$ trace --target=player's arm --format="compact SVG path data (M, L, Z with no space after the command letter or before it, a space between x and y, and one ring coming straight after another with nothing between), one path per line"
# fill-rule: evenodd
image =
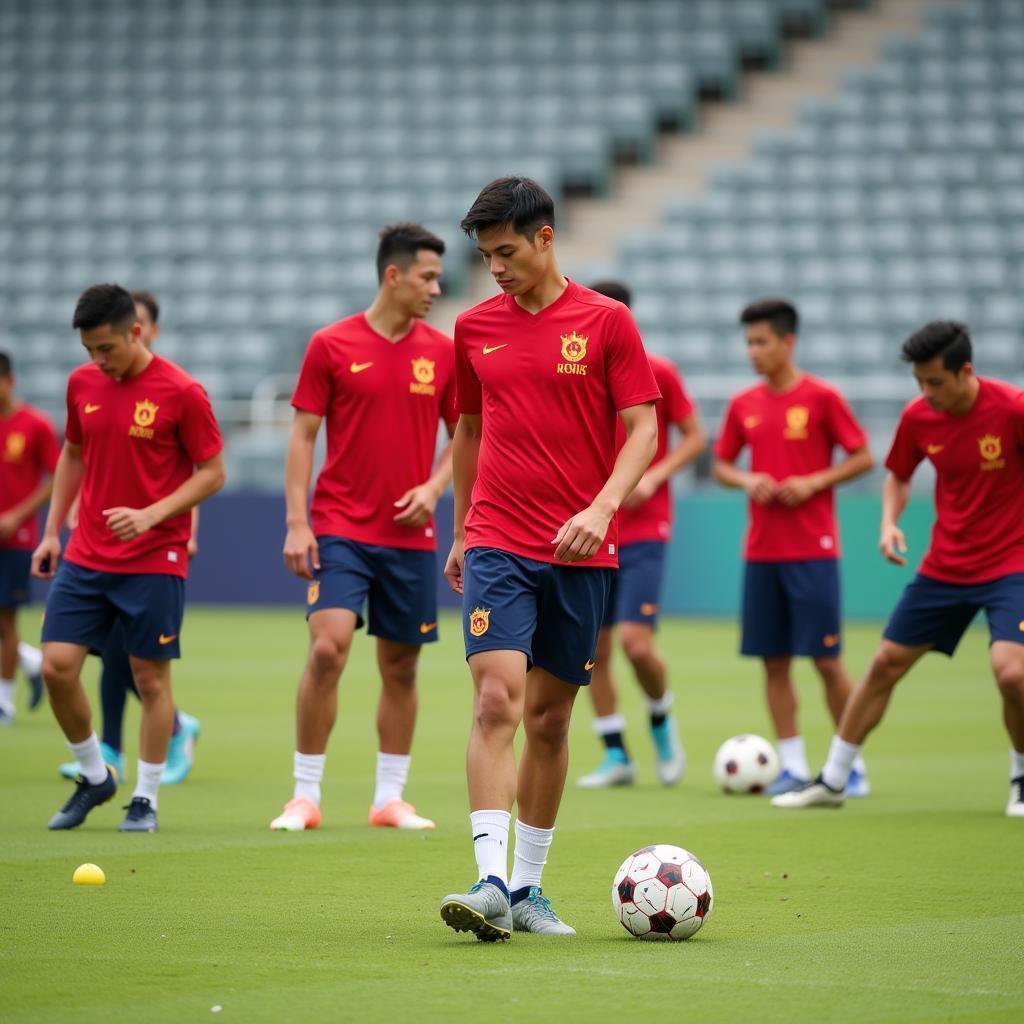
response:
M31 572L36 578L51 579L55 575L62 548L60 540L60 532L72 504L76 499L80 489L84 473L81 445L67 440L60 451L52 482L52 496L42 538L32 557Z
M27 520L35 514L50 497L53 487L53 478L48 474L40 483L34 491L19 503L0 515L0 541L10 538L20 527Z
M454 496L454 542L445 566L444 573L453 591L461 594L463 589L463 573L465 530L465 520L469 509L473 487L476 481L482 430L482 414L461 414L452 438L452 473Z
M900 478L890 471L885 478L882 491L882 512L879 545L879 549L885 559L894 564L901 566L906 565L906 559L902 556L908 551L904 534L897 524L900 517L907 505L910 494L910 481Z
M194 558L198 553L198 540L199 522L200 514L198 504L192 507L191 518L191 530L189 539L187 543L187 555L190 560Z
M873 467L873 458L868 447L864 445L849 453L844 460L828 468L812 474L788 477L779 483L777 497L786 505L792 507L801 504L820 491L826 490L864 474Z
M433 515L439 500L452 478L452 453L454 428L448 426L449 440L437 458L433 474L426 482L408 490L394 504L399 511L394 517L394 521L400 525L418 528L428 522Z
M622 504L626 507L637 506L650 499L667 480L691 463L704 451L707 443L707 436L698 415L691 414L675 424L680 433L679 439L660 461L651 465L641 478L634 490Z
M725 459L719 456L714 459L712 473L715 480L724 486L744 490L752 501L766 506L775 500L778 484L770 474L754 472L738 467L734 461Z
M627 438L617 457L610 476L590 506L573 516L561 526L551 543L555 546L555 558L561 561L574 562L587 560L597 553L606 534L611 520L626 498L635 488L656 453L658 431L656 410L653 401L621 409L619 414L625 429Z
M302 578L313 579L312 569L320 569L317 541L309 524L308 515L309 490L312 477L316 439L323 417L297 408L293 420L285 466L286 536L283 551L284 562L289 571Z

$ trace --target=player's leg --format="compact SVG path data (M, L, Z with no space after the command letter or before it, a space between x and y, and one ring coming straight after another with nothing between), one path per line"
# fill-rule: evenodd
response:
M14 721L15 711L15 675L18 663L18 636L16 620L16 610L12 607L2 607L0 611L0 725L8 725Z
M42 702L41 653L20 640L17 622L17 609L29 600L30 551L0 550L0 726L12 723L15 715L16 697L15 676L20 661L30 684L29 709L34 710Z
M599 633L590 688L590 696L595 715L593 727L605 746L605 756L598 768L578 779L578 785L589 789L632 784L635 778L635 766L629 756L624 739L625 719L618 711L618 694L612 671L613 633L610 625L604 625ZM614 585L610 605L614 604Z

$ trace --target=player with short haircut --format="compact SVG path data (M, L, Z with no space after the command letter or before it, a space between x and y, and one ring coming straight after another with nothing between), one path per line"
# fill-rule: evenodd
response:
M298 689L293 797L270 826L272 830L299 831L318 827L326 746L336 718L338 681L346 663L355 630L363 625L363 604L368 604L368 634L375 636L381 685L377 716L379 743L375 790L368 820L372 826L431 830L435 825L404 800L417 708L416 674L421 645L437 641L437 572L434 509L451 477L450 441L435 462L439 421L455 429L453 340L422 321L439 292L445 242L417 224L397 224L381 231L377 257L379 289L369 309L318 330L309 343L292 401L295 413L285 471L287 522L284 561L290 571L310 581L307 597L309 651ZM327 457L313 493L310 524L307 510L316 436L326 418Z
M52 707L81 772L74 794L49 823L52 830L78 827L92 808L114 796L118 780L107 766L91 722L91 707L79 676L88 651L105 646L115 620L122 623L136 687L142 703L137 783L120 831L151 832L157 829L157 796L174 722L170 661L179 657L191 508L217 491L224 483L222 440L206 391L183 370L145 347L132 295L114 283L88 287L79 298L72 321L92 362L73 370L68 382L66 440L56 468L53 496L42 540L31 557L34 576L54 580L47 599L43 631L43 673ZM60 531L74 498L80 491L79 518L62 562Z
M472 931L482 940L508 939L513 928L552 935L575 934L553 911L540 886L567 771L567 730L577 690L591 681L598 635L618 558L615 513L639 481L656 451L658 390L636 326L626 306L563 278L554 256L554 201L534 180L510 176L486 185L462 221L503 293L459 315L455 329L459 419L454 441L455 539L445 570L453 589L462 595L467 658L475 690L467 763L473 841L479 880L469 891L444 898L440 915L451 928ZM508 878L507 847L512 802L518 802L514 867ZM517 775L513 742L521 722L526 738ZM616 422L621 416L627 439L616 457Z
M804 744L797 725L797 697L791 674L792 657L810 657L822 681L829 712L837 723L853 686L841 659L841 632L838 531L834 509L833 488L868 471L873 463L864 432L838 389L798 369L793 360L798 322L797 310L786 300L768 299L751 304L741 312L750 362L764 381L735 395L728 405L715 449L714 476L720 483L747 491L750 522L745 544L741 653L763 659L767 702L778 740L782 772L767 791L773 795L805 785L810 776ZM863 797L870 792L862 760L853 765L849 792ZM734 463L744 447L750 447L750 469L742 469ZM847 457L833 465L834 447L844 448Z
M897 523L909 500L911 476L924 458L935 468L935 519L929 549L893 611L867 673L848 701L821 774L804 788L773 799L777 807L841 806L850 769L866 740L883 717L894 687L923 655L933 650L952 657L962 636L980 609L989 622L991 667L1002 698L1004 722L1011 741L1010 791L1006 815L1024 818L1024 392L1009 384L974 374L971 341L964 323L934 320L910 336L902 346L902 359L912 364L921 395L904 408L885 464L889 472L884 484L879 548L886 561L904 566L907 540Z
M589 694L596 713L594 728L606 747L604 759L597 769L577 780L580 787L591 788L633 784L636 770L624 742L625 719L618 711L617 691L611 668L613 628L617 627L619 641L646 699L659 779L666 786L678 782L685 770L685 753L671 709L674 696L669 686L667 666L653 643L671 534L672 502L669 479L699 456L707 442L695 403L688 396L678 369L672 361L655 355L648 355L662 401L657 404L658 444L654 460L618 513L619 564L598 642ZM602 281L591 285L593 290L630 306L630 290L619 281ZM669 449L670 431L674 425L681 434L677 442ZM625 437L620 423L617 430L617 444L621 447Z
M19 662L30 682L29 709L36 709L42 700L41 655L37 649L20 640L17 622L17 608L28 602L31 553L38 541L37 513L49 498L52 488L52 476L59 454L59 444L52 423L42 412L15 398L15 381L11 357L0 351L0 726L12 724L15 716L15 677Z

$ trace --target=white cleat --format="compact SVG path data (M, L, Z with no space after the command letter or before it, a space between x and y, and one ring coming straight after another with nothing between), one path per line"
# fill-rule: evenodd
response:
M531 886L527 896L513 905L511 909L513 925L516 931L546 935L569 936L577 935L575 929L565 923L555 914L547 897L543 896L541 888L537 886Z
M668 716L660 726L651 726L651 732L656 754L656 765L659 781L664 785L674 785L682 778L686 767L685 751L679 738L676 724L673 716Z
M1010 789L1010 795L1006 810L1006 815L1013 817L1024 817L1024 775L1020 775L1011 780Z
M819 775L816 779L797 789L773 797L771 801L772 806L787 809L798 809L814 807L827 807L838 808L842 806L845 800L845 791L833 789L825 783Z
M286 804L283 812L269 824L272 831L284 831L295 832L319 828L322 820L319 807L312 801L304 797L295 797Z
M635 766L633 762L625 759L621 751L615 752L609 750L601 764L592 772L578 779L577 785L582 788L593 789L633 785L635 781Z

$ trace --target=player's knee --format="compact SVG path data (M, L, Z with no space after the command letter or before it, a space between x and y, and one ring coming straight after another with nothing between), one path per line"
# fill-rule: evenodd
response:
M45 650L40 670L48 689L58 689L74 682L76 674L74 664L70 661L57 656Z
M905 674L911 664L897 647L884 642L876 652L873 658L869 672L868 681L873 686L891 687Z
M382 676L386 684L404 689L411 689L415 687L418 657L416 653L396 656L387 659L381 662Z
M838 658L834 657L814 658L813 660L816 670L826 687L834 686L842 682L843 678L843 673L842 664Z
M529 714L526 723L527 733L531 739L540 740L552 746L559 746L565 742L568 734L572 705L559 703L548 705Z
M492 732L504 730L514 730L518 723L516 712L508 685L499 677L484 677L480 682L476 701L475 712L477 726L484 732Z
M1024 662L1017 660L996 665L994 669L995 679L1003 698L1017 702L1024 702Z
M142 667L133 667L133 678L140 700L144 703L160 699L169 688L170 684L169 674L148 666Z
M646 631L624 631L622 635L622 646L627 659L633 664L644 663L651 657L653 650L652 636Z
M319 679L328 678L334 682L344 666L347 654L347 646L340 644L332 637L328 635L320 635L313 639L310 646L309 661L313 675Z

